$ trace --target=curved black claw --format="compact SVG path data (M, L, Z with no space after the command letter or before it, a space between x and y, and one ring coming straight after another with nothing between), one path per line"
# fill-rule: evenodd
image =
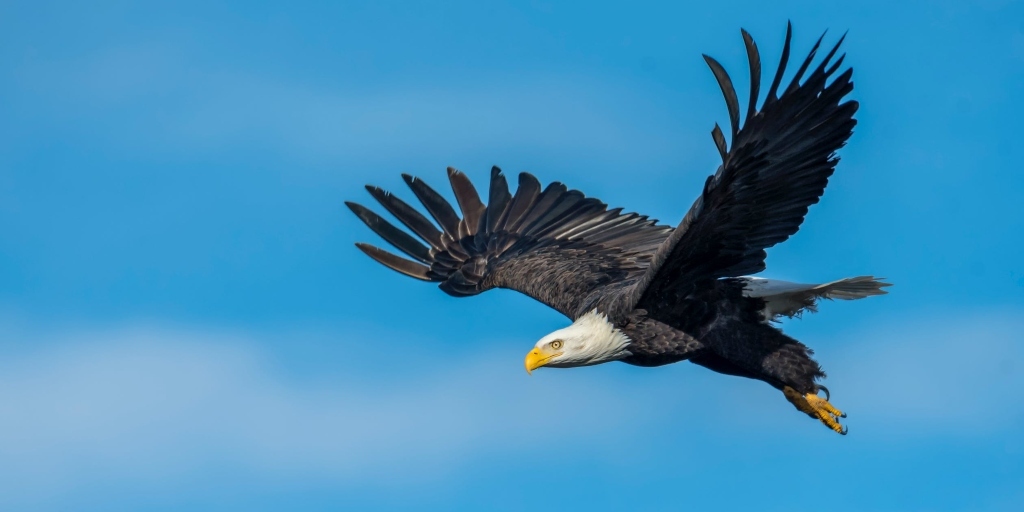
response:
M842 418L846 418L847 416L848 415L844 412L838 417Z
M819 390L824 391L826 395L825 399L826 401L830 401L830 394L829 390L826 386L820 385L818 386Z
M841 432L838 433L841 435L847 435L848 431L848 427L846 426L844 426Z

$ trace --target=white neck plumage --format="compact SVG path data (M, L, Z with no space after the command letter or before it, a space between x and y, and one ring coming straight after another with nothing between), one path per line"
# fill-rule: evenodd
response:
M546 366L555 367L571 367L592 365L622 359L631 355L627 348L632 340L610 322L606 316L595 309L581 316L571 325L545 336L536 346L540 347L555 340L563 340L562 353L550 360Z

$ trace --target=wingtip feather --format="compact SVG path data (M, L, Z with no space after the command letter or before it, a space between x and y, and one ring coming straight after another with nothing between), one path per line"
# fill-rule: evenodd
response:
M725 99L729 115L732 137L735 137L739 130L739 110L738 99L731 79L724 67L715 59L705 54L704 59L712 71L717 81Z
M365 254L379 263L395 271L414 278L425 281L434 281L429 276L430 268L426 266L398 256L372 245L358 241L355 246Z

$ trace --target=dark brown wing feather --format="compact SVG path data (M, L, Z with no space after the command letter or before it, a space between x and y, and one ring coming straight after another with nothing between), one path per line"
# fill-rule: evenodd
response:
M841 102L853 87L850 68L833 78L844 57L831 62L841 44L842 38L815 69L801 82L819 47L820 38L781 96L776 96L789 56L792 29L788 27L782 60L760 111L748 110L743 127L739 126L739 103L728 74L714 59L705 56L724 94L728 108L732 137L732 148L727 150L721 130L716 124L713 137L723 157L723 164L706 182L702 192L678 227L658 250L648 271L632 291L632 301L624 305L648 308L684 297L702 280L740 276L759 272L765 268L766 249L785 240L797 231L810 205L818 202L838 161L835 152L845 144L855 124L853 116L858 106L854 101ZM748 105L756 105L760 76L760 58L754 41L743 31L751 74L751 94Z
M470 296L495 287L514 289L530 296L573 318L593 307L605 296L630 287L645 271L655 251L667 237L671 229L641 215L621 212L556 182L541 190L540 184L531 174L521 173L516 195L510 194L505 177L496 166L492 171L487 205L483 204L471 182L459 171L449 168L448 174L462 217L436 192L419 179L402 176L440 229L411 207L389 193L375 187L366 187L378 202L423 241L425 245L364 207L350 202L346 204L377 234L416 261L408 260L367 244L356 244L362 251L383 265L409 276L439 283L442 290L454 296Z

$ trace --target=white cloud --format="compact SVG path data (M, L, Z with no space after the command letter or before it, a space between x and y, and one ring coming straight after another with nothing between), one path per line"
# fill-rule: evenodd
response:
M829 434L795 411L775 391L760 383L716 375L688 364L654 370L615 365L523 375L519 352L477 353L465 357L415 354L416 364L398 371L337 372L357 366L346 360L329 371L301 375L277 363L260 346L268 341L225 333L146 328L129 328L51 336L0 334L0 347L6 347L0 370L0 507L63 498L102 483L172 486L212 467L232 468L260 479L278 482L295 479L337 485L367 484L389 486L440 479L485 458L516 456L572 459L583 453L612 461L643 461L650 449L635 432L671 432L680 439L701 437L720 449L733 443L778 443L786 439L826 439ZM851 442L873 444L890 440L914 443L948 442L950 438L1012 431L1024 423L1024 351L1018 337L1024 324L1009 313L973 315L946 326L927 319L892 328L878 325L820 347L819 358L833 376L829 383L836 404L850 410ZM685 444L659 448L682 456L701 447ZM9 348L39 346L26 353Z
M262 477L287 479L299 475L332 482L403 481L437 478L463 463L491 453L528 453L545 437L564 433L560 449L569 450L613 436L626 423L660 416L622 390L595 378L559 380L556 394L541 379L525 377L517 355L493 353L484 358L426 362L422 374L301 379L276 369L250 339L145 329L73 335L30 354L8 356L0 365L0 461L0 501L61 495L102 481L172 482L214 464L247 469Z

